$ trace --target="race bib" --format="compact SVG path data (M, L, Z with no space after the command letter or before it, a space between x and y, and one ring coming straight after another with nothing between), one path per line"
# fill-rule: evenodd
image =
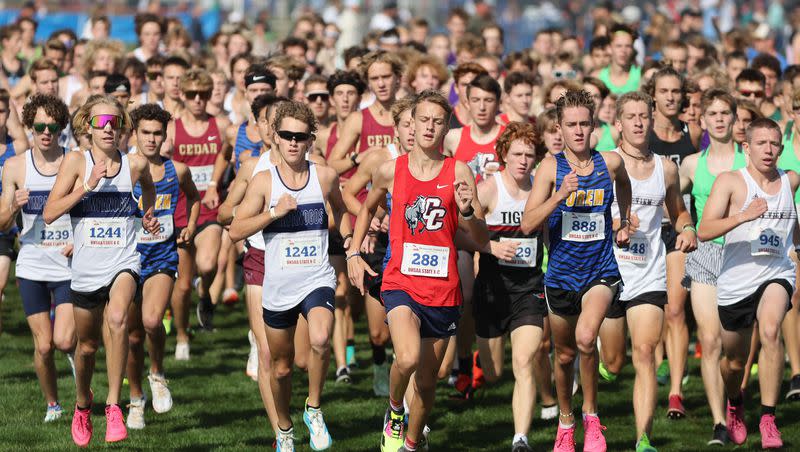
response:
M327 256L322 256L322 241L321 237L310 237L306 238L285 238L280 241L281 259L281 264L283 268L293 268L311 266L317 266L323 263L323 257L327 259Z
M413 276L422 276L444 278L448 277L448 262L450 249L446 247L427 245L412 243L404 243L402 264L401 265L401 272L406 275Z
M536 263L537 249L537 240L534 238L513 238L501 237L499 241L504 242L510 241L519 242L516 250L514 259L509 261L498 259L500 265L512 267L535 267Z
M604 214L599 212L593 213L584 213L563 211L562 214L562 240L577 242L587 242L601 240L605 237L605 219Z
M197 167L190 166L189 169L191 173L193 181L198 191L202 192L207 190L212 179L214 167L213 165L208 165L206 166L195 166Z
M41 217L35 219L32 232L35 246L46 248L62 248L72 243L72 226L69 218L62 218L48 225L44 221Z
M160 243L167 241L172 237L174 229L173 219L172 215L157 216L159 223L159 231L154 234L152 234L140 226L137 232L137 243L145 244Z
M634 235L630 240L629 246L622 248L614 247L615 256L618 262L626 262L641 265L645 265L649 261L650 247L647 237Z
M785 238L787 235L785 231L768 228L763 229L756 227L750 229L750 247L752 256L761 256L778 257L782 255L784 248L783 246Z
M89 247L110 248L117 248L125 246L127 230L127 218L97 218L95 219L86 219L86 224L84 230L84 245Z

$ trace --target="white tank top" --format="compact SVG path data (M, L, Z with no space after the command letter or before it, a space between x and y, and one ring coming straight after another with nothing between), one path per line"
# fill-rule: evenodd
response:
M666 291L666 253L665 246L661 238L661 228L664 215L664 202L666 190L662 157L654 154L654 168L652 173L647 179L641 180L630 177L632 196L631 214L635 213L639 220L639 229L631 236L629 248L625 249L614 246L614 251L624 285L620 298L623 301L632 299L647 292ZM621 218L616 198L612 204L612 217ZM615 151L620 152L618 147Z
M272 177L270 207L274 207L282 195L287 193L297 199L297 209L268 225L263 232L265 244L265 267L262 296L262 304L264 308L274 311L286 311L298 305L314 290L324 287L336 288L336 276L328 257L328 218L324 199L314 163L309 162L308 183L301 189L296 191L288 188L284 185L277 168L271 169Z
M137 211L137 203L132 194L133 188L128 157L121 153L121 167L116 175L103 178L93 192L86 195L70 212L73 228L74 251L71 259L72 275L71 286L73 290L83 292L93 291L109 285L117 274L126 269L140 274L140 254L136 251ZM84 181L88 180L94 165L93 159L90 151L84 151L85 161L85 172Z
M139 98L140 96L139 105L143 105L149 103L148 100L148 91L143 91L145 92L140 93ZM153 102L163 109L164 108L163 104L163 100L159 100L155 102Z
M776 194L770 195L763 191L749 174L746 168L738 170L747 185L747 198L741 210L746 209L755 197L765 198L769 209L757 219L740 225L726 234L720 275L717 282L717 291L718 305L725 306L733 304L754 293L761 284L774 279L784 279L795 285L795 266L788 254L792 246L793 227L797 227L797 216L794 204L794 198L789 180L784 171L779 170L781 186Z
M271 170L273 166L270 161L270 151L267 151L259 156L259 158L252 171L251 179L260 172L267 170ZM259 232L254 234L247 239L248 245L253 248L263 251L265 247L263 233Z
M16 264L16 275L26 279L40 281L65 281L70 280L71 276L68 260L62 253L63 248L72 243L72 227L69 214L65 214L49 225L45 225L42 215L43 209L49 196L56 179L56 174L50 175L42 175L35 165L32 151L28 149L25 153L25 160L26 164L24 186L29 192L29 199L27 204L23 206L21 213L23 227L19 237L20 249Z

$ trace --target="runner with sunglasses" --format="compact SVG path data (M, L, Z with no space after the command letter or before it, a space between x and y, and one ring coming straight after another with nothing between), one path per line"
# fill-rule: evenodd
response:
M92 436L91 412L93 396L90 388L102 327L106 352L109 391L106 400L106 441L111 443L128 438L119 401L122 381L128 350L127 313L137 291L140 271L140 256L136 248L136 219L138 211L132 193L137 181L142 187L142 226L154 235L160 227L153 214L155 190L145 159L140 156L123 154L117 150L119 136L130 128L128 113L114 98L99 96L88 102L75 114L74 121L88 123L92 146L89 150L67 153L61 163L55 183L43 211L43 219L49 226L69 211L72 220L74 249L71 262L71 292L78 343L75 357L76 379L76 407L72 423L72 440L80 447L88 446Z
M24 310L32 333L35 348L34 367L47 403L45 422L51 422L61 417L63 411L58 398L56 370L53 353L55 348L71 356L75 347L75 322L69 288L71 273L67 259L72 249L72 233L69 215L65 214L50 226L45 226L42 216L42 207L50 193L66 150L58 144L58 135L69 123L70 116L67 106L58 98L48 95L34 95L23 107L22 121L25 126L33 130L34 147L20 155L9 158L3 166L4 171L2 197L0 201L0 230L13 227L18 213L22 216L23 228L19 239L20 247L15 272ZM50 322L51 300L55 305L55 320Z
M132 107L143 105L149 103L156 103L159 107L164 108L164 100L165 90L163 68L165 57L157 55L148 59L146 63L146 69L147 89L138 96L134 97Z
M227 143L222 133L229 125L228 119L211 117L206 112L206 107L214 82L205 70L193 69L186 72L180 82L182 100L184 107L182 116L169 124L167 131L168 141L172 142L172 153L174 161L183 163L189 167L193 181L202 199L196 232L191 242L178 248L179 262L178 276L172 298L172 306L177 335L176 360L189 360L189 338L187 332L191 291L196 268L201 280L198 290L200 297L197 307L198 322L205 330L213 330L214 301L211 287L218 270L217 263L221 245L222 228L216 221L220 199L217 190L223 174L215 170L215 162ZM175 213L175 227L179 230L187 226L186 197L180 194Z
M146 339L150 362L148 380L152 397L153 409L158 413L168 412L172 406L172 398L164 373L164 353L166 333L162 320L173 289L178 267L177 246L190 242L195 231L200 207L198 194L186 165L163 158L160 154L161 146L166 136L166 129L171 118L170 114L155 104L144 104L131 112L133 130L137 140L136 152L147 158L149 171L154 181L156 196L154 214L161 225L157 234L151 234L144 228L137 231L137 249L141 257L141 296L131 307L129 314L129 354L126 374L130 388L130 401L127 427L133 429L141 429L145 427L144 414L146 398L142 388L142 374L144 367L144 344ZM187 225L178 234L174 226L174 216L180 192L186 197ZM134 198L139 199L143 193L140 183L134 187ZM139 215L145 215L143 209L139 205Z
M238 171L244 158L249 155L254 157L258 156L262 148L262 144L256 119L251 113L242 124L232 124L226 130L227 139L233 146L234 169ZM248 105L252 105L256 98L262 95L270 93L275 90L276 79L275 74L260 65L253 65L249 67L244 77L245 95ZM217 164L224 171L228 159L218 158Z
M273 126L276 148L282 159L275 167L254 175L230 229L232 240L240 240L263 230L265 257L262 304L268 344L272 359L271 388L277 411L277 450L283 452L294 451L293 425L290 415L290 400L292 392L292 369L294 357L294 340L299 314L307 320L309 341L312 351L308 359L309 388L303 418L309 430L312 450L328 449L332 441L320 409L322 391L329 362L336 281L335 272L328 259L328 214L324 204L329 203L341 234L348 239L352 236L349 219L340 193L338 177L333 170L308 162L306 155L313 143L316 121L310 109L304 104L292 101L278 105Z

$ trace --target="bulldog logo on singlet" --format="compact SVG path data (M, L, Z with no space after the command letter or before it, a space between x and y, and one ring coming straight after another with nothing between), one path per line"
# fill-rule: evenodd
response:
M432 197L418 196L413 204L406 204L404 213L404 217L410 230L412 235L426 231L435 231L440 230L443 226L443 220L446 214L446 210L442 205L441 199L437 197Z
M483 176L485 175L486 167L487 163L495 160L495 155L488 153L476 153L474 157L467 163L467 165L475 176L479 174Z

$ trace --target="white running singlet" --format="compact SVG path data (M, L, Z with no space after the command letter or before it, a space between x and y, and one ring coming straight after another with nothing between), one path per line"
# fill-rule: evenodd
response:
M25 171L24 188L29 190L29 196L28 203L22 207L21 215L23 226L19 239L20 243L20 248L16 264L16 277L37 281L70 281L71 275L67 257L62 254L62 250L68 245L72 244L72 227L69 213L64 214L50 225L45 224L42 213L56 179L56 174L50 175L41 174L35 164L32 150L26 150L25 155Z
M661 237L662 220L664 216L664 202L666 191L662 156L653 153L654 169L650 176L642 181L630 176L632 197L631 214L636 214L639 221L639 228L630 238L630 246L620 249L615 243L614 252L624 284L620 299L626 301L648 292L666 291L666 249ZM612 207L612 218L620 218L619 206L615 197ZM618 147L615 152L620 152Z
M138 228L138 222L135 216L137 212L137 203L132 194L133 188L128 157L120 152L121 158L120 168L116 175L102 178L93 192L87 194L70 212L73 228L74 251L71 259L72 275L71 289L81 292L90 292L109 285L118 273L126 269L140 274L140 255L136 249L136 232ZM84 181L88 180L94 165L93 159L90 151L84 151L85 161L85 172Z

